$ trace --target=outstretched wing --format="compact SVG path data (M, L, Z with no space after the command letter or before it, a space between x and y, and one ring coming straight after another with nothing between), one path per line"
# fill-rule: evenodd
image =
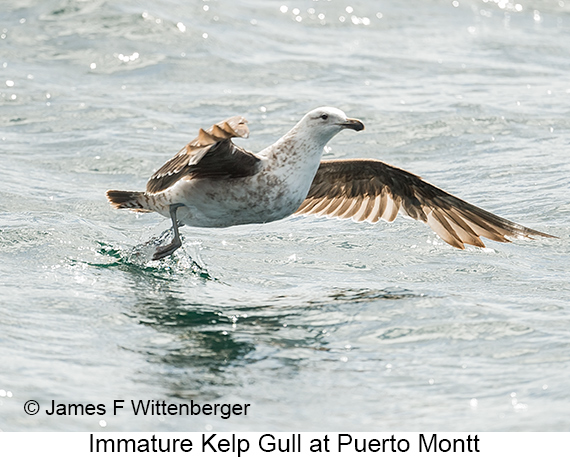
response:
M552 237L552 236L514 223L468 203L426 182L416 175L376 160L336 160L322 161L306 198L296 213L343 218L351 218L357 222L366 221L374 223L381 219L392 222L400 210L415 219L427 223L444 241L457 248L464 249L464 244L485 247L480 237L502 242L508 242L507 237L531 238L535 236Z
M146 189L147 193L156 193L166 190L182 178L207 178L214 179L233 178L249 176L256 173L260 159L253 154L237 146L230 139L234 137L248 138L249 134L246 118L235 116L219 123L206 130L200 129L198 137L193 140L155 172L148 182Z

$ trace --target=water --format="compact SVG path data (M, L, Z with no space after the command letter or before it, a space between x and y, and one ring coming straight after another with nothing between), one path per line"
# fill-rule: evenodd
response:
M3 175L0 184L0 429L37 431L312 430L445 430L520 431L569 430L570 382L570 243L569 162L570 124L570 3L559 1L329 1L206 1L5 0L0 2L0 157ZM487 244L489 248L458 251L444 244L426 226L406 219L376 225L298 217L266 225L213 230L184 228L185 246L173 258L159 263L147 261L140 247L170 226L159 215L138 215L111 209L103 195L108 188L141 189L152 172L196 135L197 129L239 113L250 119L251 138L238 143L256 152L276 139L308 110L321 105L334 105L366 122L365 132L343 132L331 142L327 157L375 157L404 168L476 204L525 225L557 235L559 239ZM212 416L134 416L128 413L73 417L23 414L23 403L32 398L46 408L51 403L104 403L109 411L115 398L252 404L248 414L226 420Z

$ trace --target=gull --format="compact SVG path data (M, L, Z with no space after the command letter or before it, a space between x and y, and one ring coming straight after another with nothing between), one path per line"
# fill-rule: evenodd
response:
M293 214L313 215L375 223L382 219L391 223L400 212L428 224L441 239L460 250L467 245L485 247L480 237L500 242L508 242L510 238L555 237L515 223L484 210L433 186L416 175L375 159L321 160L325 146L336 134L346 129L357 131L365 130L361 120L348 118L342 110L323 106L307 113L292 129L273 144L255 154L233 144L232 138L246 138L250 135L246 119L240 116L232 117L204 130L151 176L144 192L110 190L105 194L113 207L140 212L156 212L172 220L173 239L169 244L157 247L152 260L158 260L173 254L182 244L178 226L215 227L267 223L285 218Z

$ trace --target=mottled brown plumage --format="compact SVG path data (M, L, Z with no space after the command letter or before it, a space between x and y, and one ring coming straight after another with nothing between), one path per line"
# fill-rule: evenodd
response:
M552 236L509 221L464 201L428 183L416 175L377 160L354 159L322 161L305 200L296 213L351 219L357 222L367 221L373 223L383 219L389 222L393 221L400 210L414 219L427 223L444 241L457 248L464 249L465 244L484 247L481 236L498 242L508 242L507 237L531 238L535 236L552 237Z
M199 135L154 173L147 183L146 192L150 194L155 194L166 190L179 180L185 177L192 178L202 178L219 179L245 177L255 173L256 167L259 160L255 155L237 146L230 139L234 137L241 137L246 138L250 135L246 119L240 116L235 116L219 123L206 130L200 129Z

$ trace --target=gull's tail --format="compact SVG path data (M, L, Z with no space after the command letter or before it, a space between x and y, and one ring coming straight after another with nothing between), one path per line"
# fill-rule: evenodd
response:
M117 209L129 209L138 212L152 212L148 208L148 198L144 192L134 191L130 191L108 190L106 193L107 198L112 206Z

